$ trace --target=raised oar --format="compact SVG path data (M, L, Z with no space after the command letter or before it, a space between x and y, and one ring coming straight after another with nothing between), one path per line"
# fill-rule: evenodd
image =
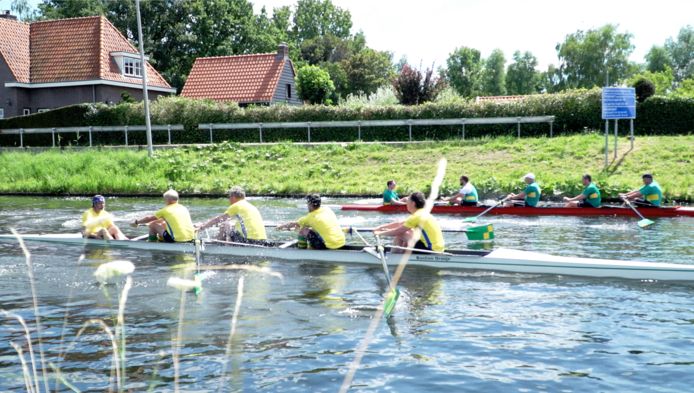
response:
M493 209L497 207L507 200L509 198L507 197L498 202L494 205L488 208L481 213L476 216L470 217L464 219L463 222L469 223L473 223L477 221L478 218L484 215Z
M651 220L646 218L632 205L628 199L624 198L622 198L625 203L642 219L636 223L640 228L645 228L655 223L655 222Z

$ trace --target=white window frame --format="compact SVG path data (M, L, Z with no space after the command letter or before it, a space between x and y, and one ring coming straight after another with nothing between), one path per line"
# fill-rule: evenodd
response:
M37 108L37 113L43 113L48 111L51 109L45 108L39 108L38 110Z
M142 63L139 59L128 57L123 57L123 75L129 77L142 78Z
M31 109L29 108L23 108L23 116L26 116L31 114Z
M3 119L4 117L4 108L0 108L0 119Z

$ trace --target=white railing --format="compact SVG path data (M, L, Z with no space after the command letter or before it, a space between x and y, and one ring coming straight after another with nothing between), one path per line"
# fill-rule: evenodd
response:
M140 126L94 126L72 127L35 128L28 128L8 129L0 130L0 135L19 135L20 141L20 147L24 147L23 143L25 135L38 134L52 134L52 146L56 147L56 135L63 133L87 133L89 137L89 146L92 147L92 134L106 132L123 132L125 145L128 146L128 132L139 132L146 131L146 126L142 125ZM183 125L151 125L151 131L167 131L168 137L168 144L171 144L171 131L184 131Z
M550 137L553 136L553 123L556 116L531 116L529 117L511 117L477 118L433 119L374 120L364 121L336 121L302 122L244 123L227 123L199 124L198 128L209 132L209 142L214 143L213 130L232 130L257 129L259 134L259 141L263 143L263 129L284 129L307 128L307 141L311 143L311 130L318 128L357 128L357 139L361 140L361 127L408 126L409 140L412 141L412 126L440 125L461 126L461 138L465 139L465 125L517 124L517 137L521 136L521 124L534 123L550 123Z

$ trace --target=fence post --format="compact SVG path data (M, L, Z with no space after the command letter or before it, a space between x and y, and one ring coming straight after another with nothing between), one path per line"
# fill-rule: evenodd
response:
M363 139L361 137L361 121L359 121L358 124L358 140L359 140Z
M54 149L55 147L55 130L57 129L53 128L52 129L52 145Z
M128 146L128 126L126 126L128 125L124 126L125 139L125 145Z
M409 141L412 142L412 120L410 119L408 119L408 125Z
M19 129L20 139L20 147L23 147L23 128L21 128Z
M89 146L92 147L92 136L93 126L89 126L88 133L89 131Z
M550 128L550 137L553 137L553 121L551 121L549 122Z
M517 119L518 123L517 124L517 134L518 138L520 138L521 130L521 122L520 124L521 119L519 116Z
M171 145L171 125L169 124L167 125L168 139L168 144Z
M260 143L263 143L263 136L262 131L263 127L263 123L259 123L259 137Z
M311 143L311 122L308 122L307 137L308 135L308 143Z
M212 124L210 124L208 125L209 129L210 144L214 143L213 142L213 129Z
M462 123L462 138L464 141L465 137L465 119L463 119L461 125Z

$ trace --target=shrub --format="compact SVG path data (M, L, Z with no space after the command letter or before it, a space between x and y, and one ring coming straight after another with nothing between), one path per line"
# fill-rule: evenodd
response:
M404 105L418 105L426 102L435 100L440 91L445 87L443 81L439 78L433 76L433 69L427 69L423 77L422 73L405 63L400 73L393 82L395 94L399 102Z
M634 83L633 86L635 90L637 101L642 103L648 98L655 94L656 90L654 83L647 79L641 78Z
M317 66L309 65L300 68L297 77L297 90L300 97L304 100L312 104L331 104L332 102L330 98L336 90L328 72Z

